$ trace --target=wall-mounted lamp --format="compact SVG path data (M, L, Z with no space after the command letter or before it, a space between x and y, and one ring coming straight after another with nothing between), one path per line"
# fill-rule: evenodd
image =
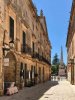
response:
M7 53L10 49L8 45L4 45L3 48L3 54L5 57Z
M74 59L70 59L70 64L74 64Z
M12 39L9 43L10 48L14 48L14 41Z

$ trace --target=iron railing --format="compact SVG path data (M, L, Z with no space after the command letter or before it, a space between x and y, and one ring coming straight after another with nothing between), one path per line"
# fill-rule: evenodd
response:
M31 55L32 53L32 49L26 44L25 44L21 46L21 52L27 54Z
M49 61L44 57L38 53L37 52L33 52L32 48L30 47L26 44L24 45L22 45L21 50L22 53L28 54L32 56L32 58L39 59L37 60L42 61L50 65L51 65L50 61Z

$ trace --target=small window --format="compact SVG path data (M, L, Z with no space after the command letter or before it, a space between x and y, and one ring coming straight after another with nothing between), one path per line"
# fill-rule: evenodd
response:
M33 41L32 46L33 52L33 54L35 50L35 46Z
M10 37L13 41L14 39L14 22L13 18L10 17Z
M24 79L24 72L23 67L23 63L21 61L20 72L20 77L23 77Z
M23 70L23 63L21 61L21 70Z
M26 41L26 34L23 30L23 44L25 47Z

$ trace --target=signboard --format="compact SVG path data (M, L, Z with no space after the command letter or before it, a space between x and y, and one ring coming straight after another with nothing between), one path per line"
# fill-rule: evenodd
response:
M9 58L4 58L4 66L9 66Z

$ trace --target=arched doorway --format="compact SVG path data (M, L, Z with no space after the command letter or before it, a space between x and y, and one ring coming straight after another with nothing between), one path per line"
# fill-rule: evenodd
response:
M10 84L12 82L16 82L16 58L14 54L15 53L9 52L8 52L5 58L6 61L8 61L8 65L7 63L4 67L4 81L5 85L4 83L6 89L9 83Z

